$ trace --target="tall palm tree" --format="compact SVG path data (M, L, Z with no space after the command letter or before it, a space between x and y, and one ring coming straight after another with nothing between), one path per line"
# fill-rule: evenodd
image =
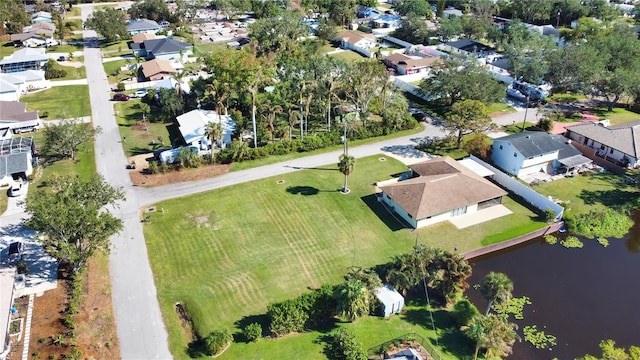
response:
M336 289L335 295L338 305L337 311L340 316L350 321L354 321L359 317L368 313L369 309L369 295L366 287L359 279L351 279L339 285Z
M482 295L488 302L485 314L488 314L494 302L495 303L502 304L507 302L512 298L513 282L503 273L490 272L489 274L482 279L479 285L479 289Z
M221 139L222 135L222 131L221 122L216 122L210 121L206 124L205 132L208 138L211 142L211 161L215 164L215 158L214 156L216 141Z
M474 354L473 360L476 360L480 349L486 348L488 342L488 335L485 330L487 330L485 325L484 316L480 315L472 319L470 323L466 326L462 327L463 333L471 340L475 343Z
M355 158L347 153L345 153L340 156L338 166L341 173L345 175L344 185L342 189L342 194L346 194L350 192L347 181L349 175L353 172L355 165Z

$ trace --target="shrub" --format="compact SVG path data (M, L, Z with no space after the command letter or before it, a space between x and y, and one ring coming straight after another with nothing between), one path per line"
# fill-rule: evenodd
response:
M604 237L610 237L621 238L626 234L633 224L633 221L628 217L626 213L609 208L599 210L593 210L585 214L579 214L572 218L567 218L568 225L572 232L576 234L591 238Z
M329 334L330 338L325 348L325 353L329 359L352 360L367 360L367 354L357 342L354 335L344 328L341 328Z
M262 326L258 323L252 323L248 325L243 329L243 333L246 338L249 342L254 342L260 339L262 335Z
M158 165L156 161L151 161L149 164L148 171L152 174L156 174L159 172Z
M125 89L125 84L121 82L120 81L117 85L117 90L120 91L124 91Z
M267 309L267 314L270 320L269 330L276 336L282 336L293 332L302 331L309 316L301 307L299 302L295 300L287 300L280 303L270 304Z
M479 315L477 308L466 298L465 298L454 304L453 310L451 314L458 326L466 326L475 316Z
M205 347L209 354L210 355L216 355L220 353L233 339L232 335L230 334L228 330L215 330L208 335L204 340Z

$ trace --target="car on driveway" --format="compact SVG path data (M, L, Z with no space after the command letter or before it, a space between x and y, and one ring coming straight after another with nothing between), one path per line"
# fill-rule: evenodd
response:
M12 197L16 197L21 196L24 190L23 188L24 186L22 182L14 182L10 189L9 190L9 196Z
M113 100L116 101L127 101L131 98L129 96L125 94L119 94L121 93L113 95Z
M145 88L140 88L142 89L138 89L132 96L134 98L142 98L148 95L149 90Z

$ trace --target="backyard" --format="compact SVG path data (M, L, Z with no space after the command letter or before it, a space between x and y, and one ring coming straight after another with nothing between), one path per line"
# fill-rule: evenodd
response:
M89 99L88 85L71 85L69 86L63 86L55 87L22 96L19 100L27 103L28 110L38 110L41 117L46 114L47 119L56 119L82 117L91 115L91 109Z
M351 193L346 197L338 192L343 180L335 165L303 171L221 189L207 193L154 205L158 211L149 213L149 222L145 226L145 235L158 290L159 300L169 334L170 346L175 358L188 358L185 349L190 341L183 330L174 308L176 302L183 302L199 334L207 334L214 329L234 328L235 324L264 313L269 303L295 297L310 288L316 288L326 283L338 283L350 266L367 267L387 262L393 255L410 251L416 241L450 250L464 251L480 247L487 235L498 233L527 232L543 226L536 213L510 199L505 199L504 204L515 213L477 226L459 230L447 222L413 232L401 226L376 200L372 183L406 170L406 166L396 160L379 161L380 156L358 159L355 172L350 176ZM296 356L307 359L322 358L319 345L314 342L318 334L306 333L277 340L266 340L253 344L235 343L224 357L230 359L248 352L260 358L286 357L283 349L297 350ZM375 318L361 320L351 325L364 346L371 346L407 332L418 331L429 337L426 323L410 321L406 315L386 322ZM459 354L449 354L450 359L459 358Z
M143 115L140 107L142 100L132 99L125 102L119 102L114 105L116 117L120 132L121 138L126 140L123 144L124 151L127 156L131 156L143 154L151 152L162 146L170 146L169 135L166 126L172 123L148 121L153 118L154 107L151 107L153 114L146 114L147 121L143 123Z

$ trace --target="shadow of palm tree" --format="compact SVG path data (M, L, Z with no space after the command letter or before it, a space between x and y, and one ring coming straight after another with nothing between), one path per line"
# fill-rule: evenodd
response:
M287 187L286 191L291 194L296 195L301 195L306 196L317 195L320 191L320 190L314 187L308 186L289 186L291 187Z

